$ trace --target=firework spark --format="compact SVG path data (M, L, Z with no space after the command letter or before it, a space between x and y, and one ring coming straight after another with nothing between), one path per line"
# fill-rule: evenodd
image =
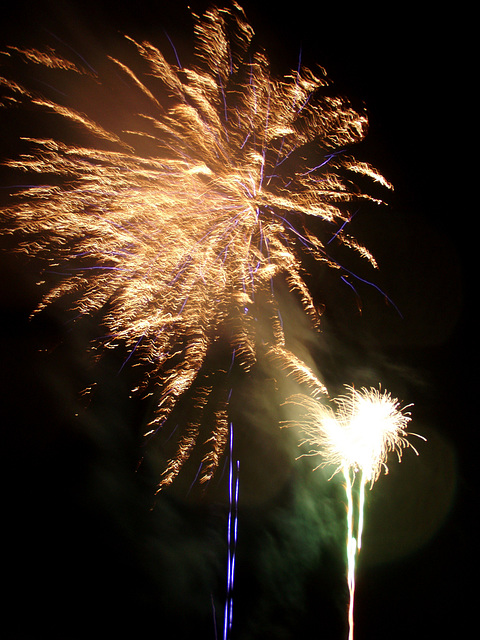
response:
M288 402L300 406L305 412L297 421L286 424L298 426L302 434L300 446L308 445L311 449L303 455L321 457L319 466L329 466L334 469L332 477L338 473L343 473L347 503L347 534L346 545L347 567L347 581L349 592L349 640L353 640L354 618L355 568L357 557L361 548L364 516L365 488L368 483L372 486L383 470L388 473L387 460L389 453L395 452L400 462L404 448L410 447L419 455L407 438L407 426L412 417L405 407L401 408L399 401L386 392L373 388L360 390L347 386L347 393L335 399L336 411L311 396L299 394L291 397ZM355 504L355 482L358 474L358 502Z
M169 62L155 45L125 37L134 65L110 56L99 73L77 56L52 50L8 48L1 56L6 68L0 81L3 105L24 106L55 118L61 131L75 131L83 142L72 144L70 138L30 137L28 154L6 162L9 169L28 173L30 184L14 193L12 203L1 211L5 228L19 237L18 248L47 262L45 271L63 275L40 302L37 312L61 297L70 299L78 315L102 312L106 332L100 346L110 348L125 344L132 362L143 365L146 373L138 388L158 391L160 397L146 435L155 435L188 393L195 413L180 435L176 452L167 463L159 487L171 484L200 439L202 415L209 411L215 422L203 461L200 482L209 481L225 452L229 437L228 384L223 397L209 377L206 357L219 339L228 344L231 361L248 372L261 353L282 363L295 375L307 380L314 374L288 350L274 288L274 278L284 278L316 327L320 316L302 273L302 254L341 272L341 266L328 255L326 242L308 229L308 221L317 220L324 224L327 237L355 251L375 268L374 257L347 232L351 203L366 200L378 202L354 184L357 175L387 184L369 164L355 161L348 153L349 147L363 138L368 120L341 97L334 97L323 69L316 73L301 67L280 79L272 76L266 55L253 47L254 33L241 8L234 3L230 10L212 8L202 17L195 16L196 61L189 69ZM65 94L79 95L71 86L86 84L96 90L94 115L32 89L8 76L8 62L17 58L40 74L53 73ZM128 90L129 104L139 104L126 126L118 117L97 115L112 79Z

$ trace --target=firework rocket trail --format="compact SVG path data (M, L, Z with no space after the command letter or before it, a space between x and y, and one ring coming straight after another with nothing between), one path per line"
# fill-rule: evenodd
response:
M400 463L404 448L410 447L418 455L417 451L407 439L406 429L411 417L406 407L400 409L400 403L388 393L373 388L360 390L347 386L347 393L335 399L336 411L310 395L296 394L286 402L299 406L303 414L298 419L286 422L286 426L297 426L302 434L300 446L307 445L311 448L303 456L318 456L322 459L318 466L329 466L334 469L331 478L338 473L343 474L347 506L347 537L346 541L347 577L349 596L348 621L349 625L349 640L353 640L354 624L355 568L358 554L361 550L364 518L365 490L367 484L373 485L383 470L388 474L387 459L389 453L395 452ZM354 486L358 474L358 502L354 501Z
M213 8L195 19L196 59L190 69L169 62L155 46L126 37L134 64L109 56L99 73L70 52L68 57L56 51L8 47L2 54L1 103L12 108L28 106L57 120L62 131L74 131L82 143L37 136L24 140L30 151L6 163L9 168L40 179L12 194L12 204L2 209L3 227L18 238L18 249L46 260L45 272L63 275L44 297L37 310L65 296L79 315L102 311L106 334L100 344L104 349L125 345L132 363L141 364L147 373L138 388L158 391L160 397L146 435L153 437L189 393L194 413L179 438L177 450L167 462L158 488L171 484L201 438L202 417L209 411L214 425L207 441L199 479L202 484L211 479L229 443L228 393L217 392L207 369L208 354L216 341L226 341L237 366L248 372L259 356L270 358L301 382L312 382L314 373L288 349L274 289L274 279L283 277L316 327L320 317L302 273L301 258L305 255L344 274L341 266L327 253L327 244L308 228L308 221L322 222L327 237L353 250L376 268L374 257L347 232L351 204L366 200L378 202L355 185L356 175L390 186L370 165L354 160L346 151L363 138L368 120L341 97L333 96L325 74L300 67L283 78L273 78L266 55L253 47L254 33L241 8L234 2L230 10ZM75 84L96 90L95 116L23 85L8 75L8 62L18 59L43 77L51 73L66 95ZM129 104L139 104L128 125L102 112L102 90L106 95L113 79L127 89Z
M237 539L238 517L239 479L240 463L237 458L234 465L233 448L233 443L234 437L233 430L233 426L230 422L229 431L229 508L227 531L227 543L228 547L227 568L227 589L224 614L224 622L223 639L227 640L230 631L232 627L233 605L233 590L235 574L235 564Z

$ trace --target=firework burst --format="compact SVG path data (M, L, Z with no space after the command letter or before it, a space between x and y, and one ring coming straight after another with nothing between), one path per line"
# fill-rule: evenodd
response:
M296 420L285 423L300 429L301 435L300 446L306 446L310 449L302 455L320 457L321 461L317 467L326 466L333 468L332 477L338 473L343 474L347 507L347 536L346 540L347 580L350 597L348 618L349 622L349 640L353 640L354 618L355 567L362 542L366 484L373 485L383 470L388 474L387 459L389 454L395 452L400 462L405 448L410 447L418 455L417 451L407 439L407 426L411 418L408 407L401 408L399 401L386 392L374 388L357 390L347 385L347 393L335 399L336 412L329 406L310 396L299 394L291 397L288 402L299 407L303 414ZM356 503L354 487L357 473L359 477L358 486L358 500Z
M387 460L389 453L395 452L400 461L404 448L409 447L415 450L407 439L407 426L412 417L406 407L401 410L399 401L386 392L374 388L358 390L347 385L347 393L334 399L337 411L311 397L301 395L293 396L289 401L303 407L306 411L302 420L297 423L300 427L302 434L301 446L307 445L312 448L305 455L321 456L322 462L318 465L336 467L332 475L347 469L354 474L360 472L371 485L377 480L382 470L388 473Z
M192 392L193 417L180 436L177 450L166 465L159 487L170 484L189 457L200 436L201 414L208 410L215 420L199 476L201 483L210 480L228 443L228 383L223 397L209 380L206 363L211 346L220 340L227 342L231 361L248 371L261 353L278 361L301 381L314 379L312 371L289 351L273 286L275 277L285 279L316 327L319 315L302 273L301 259L304 254L337 270L341 267L327 253L326 244L307 227L310 220L323 222L328 236L357 252L375 267L374 257L347 232L350 203L372 198L355 185L355 176L365 176L389 186L369 164L355 161L346 151L363 138L368 120L345 100L332 94L325 72L301 68L281 78L272 77L267 56L253 47L254 32L236 3L228 10L214 8L195 18L196 58L190 69L169 62L155 45L125 37L135 64L110 56L98 72L74 55L64 55L53 50L8 48L3 52L2 105L24 106L55 118L61 131L75 131L83 142L72 144L69 137L32 137L25 141L29 152L6 163L10 169L28 173L29 185L17 191L2 212L5 229L20 237L18 249L46 260L46 272L59 272L63 278L47 292L37 311L65 295L79 314L92 314L102 309L105 334L100 346L110 348L125 344L132 361L145 365L146 374L138 388L157 389L160 397L146 435L156 434L185 395ZM54 73L65 84L65 93L79 94L71 88L88 82L97 91L93 116L81 111L66 100L53 99L8 76L8 63L16 58L40 75ZM126 126L113 116L101 116L102 94L113 79L128 90L129 102L139 104Z

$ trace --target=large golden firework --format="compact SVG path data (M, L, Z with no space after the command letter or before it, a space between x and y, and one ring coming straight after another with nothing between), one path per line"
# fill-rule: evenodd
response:
M144 364L147 375L140 386L156 385L162 392L147 432L156 433L185 395L195 390L192 400L196 413L179 438L177 451L167 464L159 486L170 484L188 458L199 437L202 411L208 408L216 418L199 479L204 482L213 476L228 439L228 393L216 395L205 371L206 358L214 342L226 341L232 358L247 371L261 354L278 360L301 381L315 380L312 370L288 349L272 282L281 277L298 296L315 326L319 319L315 304L302 273L301 258L305 253L318 262L339 270L339 265L328 256L325 243L307 227L313 218L325 224L328 234L375 265L372 255L346 232L350 203L372 198L355 185L356 176L365 176L389 186L369 164L355 161L348 153L349 147L363 138L368 119L331 91L325 72L299 68L282 78L273 78L266 55L253 47L254 33L241 8L234 3L231 9L212 8L202 17L195 16L196 58L190 69L169 62L155 46L126 37L126 46L135 52L126 64L118 57L109 57L97 73L80 59L52 50L8 48L3 52L2 104L32 108L57 119L60 131L75 131L83 143L72 143L69 135L29 137L29 152L6 163L12 169L28 172L30 181L1 212L8 231L22 235L19 250L45 258L48 270L64 274L43 299L39 310L63 295L74 300L74 308L82 315L104 309L105 348L124 344L135 361ZM89 116L66 100L50 98L8 76L8 62L17 58L40 74L60 73L71 98L76 83L90 83L99 95ZM102 91L112 87L112 77L128 91L128 104L138 104L128 126L113 114L102 114Z

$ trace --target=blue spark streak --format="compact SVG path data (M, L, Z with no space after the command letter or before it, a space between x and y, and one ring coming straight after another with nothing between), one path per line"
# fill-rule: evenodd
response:
M178 54L176 49L172 40L166 31L164 29L164 34L168 40L173 50L177 63L178 67L181 69L183 68L180 62Z
M118 374L120 374L125 366L129 361L137 349L143 339L145 335L146 334L142 334L127 357L122 364L118 372Z
M358 213L359 209L352 214L350 216L347 220L346 219L337 231L336 231L327 243L328 244L329 244L339 235L346 225L350 223L353 218L357 213Z
M236 553L238 524L239 475L240 462L237 458L234 468L233 457L233 425L230 421L229 440L230 440L229 461L229 509L227 531L227 544L228 548L227 567L227 589L224 616L224 626L223 639L227 640L230 631L232 627L233 607L233 592L235 572Z

